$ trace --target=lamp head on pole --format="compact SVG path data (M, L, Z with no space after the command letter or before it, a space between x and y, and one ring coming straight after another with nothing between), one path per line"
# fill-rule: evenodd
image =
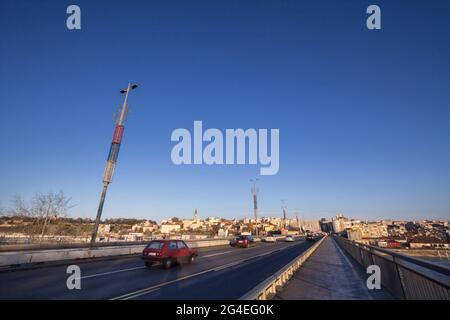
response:
M127 93L129 89L132 90L138 87L138 85L136 84L132 84L126 89L124 89L120 90L120 93Z

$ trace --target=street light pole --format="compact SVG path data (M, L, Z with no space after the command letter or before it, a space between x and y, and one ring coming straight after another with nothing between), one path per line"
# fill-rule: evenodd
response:
M286 216L286 212L287 208L285 204L285 199L281 199L282 205L283 219L283 226L286 230L287 226L287 220L286 222L287 217Z
M131 90L137 88L137 84L130 84L129 82L127 89L120 90L120 92L125 94L124 102L122 106L119 118L116 124L110 149L103 179L103 189L101 195L94 228L92 234L91 238L90 247L93 248L95 244L96 239L105 200L108 187L112 180L117 160L120 147L122 140L124 129L123 123L124 123L128 107L127 105L128 95Z
M255 236L257 237L259 236L258 231L258 216L257 195L258 191L257 184L258 178L254 179L250 179L250 183L251 182L253 183L251 191L253 196L253 205L255 221Z
M293 209L295 210L296 218L297 226L299 230L298 232L300 236L301 231L300 233L301 228L300 230L300 225L298 213L298 209L297 208Z

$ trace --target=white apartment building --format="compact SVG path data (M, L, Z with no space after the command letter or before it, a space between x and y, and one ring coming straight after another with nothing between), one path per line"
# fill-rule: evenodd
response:
M181 228L182 227L178 224L163 224L160 229L161 233L167 233L179 231Z
M384 238L388 237L388 226L385 224L377 222L368 222L366 223L355 224L352 226L352 230L357 233L359 233L359 237L362 238Z

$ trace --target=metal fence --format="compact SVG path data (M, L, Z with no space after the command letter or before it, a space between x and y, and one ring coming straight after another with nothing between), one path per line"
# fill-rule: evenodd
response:
M360 264L365 268L371 265L376 265L380 267L381 273L381 285L389 291L392 295L398 299L415 300L450 300L450 268L438 265L419 259L413 258L408 256L372 246L358 243L341 237L336 237L337 243Z
M281 289L312 254L324 240L326 238L324 237L319 240L319 241L309 248L302 254L289 263L284 267L280 270L268 278L251 290L241 297L239 300L268 300L273 298L276 294L279 289Z
M0 244L0 252L7 252L26 251L41 250L64 249L74 249L89 248L91 243L75 242L60 242L58 243L39 243L17 244ZM138 241L118 241L96 242L95 245L96 248L109 247L121 247L135 245L143 245L148 244L150 240L140 240ZM198 239L182 239L189 244L191 242L197 242L219 240L231 240L231 237L216 237L218 238L211 237L206 238ZM181 238L177 237L167 238L168 239L172 239L181 240ZM156 237L155 240L159 240Z

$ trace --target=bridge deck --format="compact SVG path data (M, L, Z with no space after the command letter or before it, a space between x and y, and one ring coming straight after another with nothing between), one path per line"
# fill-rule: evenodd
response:
M353 299L364 299L368 300L377 299L394 299L385 289L377 290L369 290L366 286L366 282L368 275L363 268L341 249L332 237L327 237L316 251L294 275L286 285L274 298L276 300L289 300L316 299L330 300Z

